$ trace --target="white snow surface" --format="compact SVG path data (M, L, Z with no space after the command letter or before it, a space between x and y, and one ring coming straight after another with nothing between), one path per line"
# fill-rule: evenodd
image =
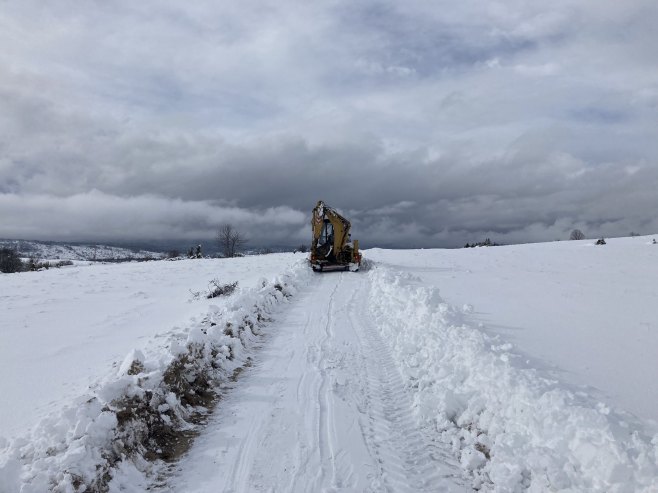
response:
M204 317L208 307L223 303L222 298L193 300L192 292L206 291L210 280L217 279L223 283L239 281L239 288L253 288L261 277L269 279L287 270L301 255L272 254L265 256L230 259L203 259L81 266L44 271L0 275L0 374L14 376L0 379L0 436L8 437L19 434L32 427L43 417L82 395L115 365L121 362L130 350L147 346L153 337L165 338L168 333L189 330L190 318Z
M419 277L421 284L439 289L445 301L467 312L466 322L492 335L499 335L501 342L513 345L514 363L544 370L550 377L585 389L608 405L629 411L641 418L658 422L658 325L658 245L652 243L654 236L607 239L605 246L594 246L595 240L589 240L448 250L406 250L402 255L393 250L368 250L368 258Z
M377 266L371 273L372 286L370 308L405 380L415 393L415 406L419 419L433 425L444 441L450 441L465 470L471 470L474 480L473 485L486 491L589 491L612 492L658 491L658 435L652 436L646 427L627 413L615 411L585 393L573 391L537 370L515 366L510 344L468 323L462 311L444 302L435 287L423 285L420 279L407 273L402 274Z
M229 392L204 435L182 461L165 491L193 493L262 491L313 492L333 491L362 492L392 491L401 493L470 490L450 446L438 442L435 434L419 428L413 408L413 393L408 390L368 313L369 278L365 273L335 272L316 276L283 317L267 330L272 336L235 388Z
M110 475L109 491L144 491L157 478L156 490L169 492L266 491L459 491L542 492L547 491L658 492L658 437L656 433L658 320L658 248L649 237L611 239L604 247L585 241L455 250L366 250L362 272L314 274L299 255L285 254L226 260L202 260L84 267L0 276L0 362L3 377L0 434L16 438L0 439L0 492L72 491L77 481L92 485L99 469ZM197 368L211 368L223 383L217 408L191 449L180 461L167 467L127 452L131 437L120 427L116 398L147 398L163 418L184 427L192 410L167 388L163 373L184 354L198 354ZM201 291L215 276L226 282L239 280L241 291L225 299L197 300L188 290ZM235 383L222 378L247 363ZM221 327L239 327L241 332L228 335Z

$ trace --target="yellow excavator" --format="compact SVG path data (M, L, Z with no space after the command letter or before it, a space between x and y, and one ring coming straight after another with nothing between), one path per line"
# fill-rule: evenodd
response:
M351 223L334 209L326 205L321 200L313 210L311 223L313 235L310 258L311 267L315 271L342 270L358 271L361 261L358 240L351 240L350 231Z

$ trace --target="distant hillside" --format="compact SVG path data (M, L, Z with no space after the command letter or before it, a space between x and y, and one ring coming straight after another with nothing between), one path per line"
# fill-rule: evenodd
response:
M71 244L55 242L46 242L26 240L0 240L0 247L8 247L17 250L20 256L25 257L34 257L38 259L57 259L68 260L109 261L154 258L163 258L163 253L137 249L123 248L105 245L95 244Z

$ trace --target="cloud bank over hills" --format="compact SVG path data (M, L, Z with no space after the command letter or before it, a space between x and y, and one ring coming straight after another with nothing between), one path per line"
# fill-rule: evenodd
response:
M77 238L107 240L211 236L220 222L238 222L255 241L297 244L308 239L307 217L318 198L346 212L363 243L391 246L454 246L491 235L501 242L565 239L575 226L592 236L658 232L654 211L658 205L658 79L656 54L658 5L648 0L537 4L530 2L404 2L284 2L260 1L246 5L210 2L181 6L171 2L118 2L110 6L64 2L45 6L31 0L6 6L0 16L0 107L0 237L72 240Z

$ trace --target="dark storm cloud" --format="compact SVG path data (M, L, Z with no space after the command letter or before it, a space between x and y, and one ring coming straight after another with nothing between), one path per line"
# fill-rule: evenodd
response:
M245 6L226 2L198 2L188 7L169 2L60 3L44 5L30 1L6 5L0 16L0 227L0 236L53 239L198 238L226 221L239 222L256 241L295 244L308 238L308 212L320 198L353 218L355 235L366 245L407 246L458 245L490 236L500 242L564 239L575 226L593 236L658 231L653 212L658 205L658 76L655 72L658 7L651 1L538 4L521 0L500 2L373 2L255 2Z

